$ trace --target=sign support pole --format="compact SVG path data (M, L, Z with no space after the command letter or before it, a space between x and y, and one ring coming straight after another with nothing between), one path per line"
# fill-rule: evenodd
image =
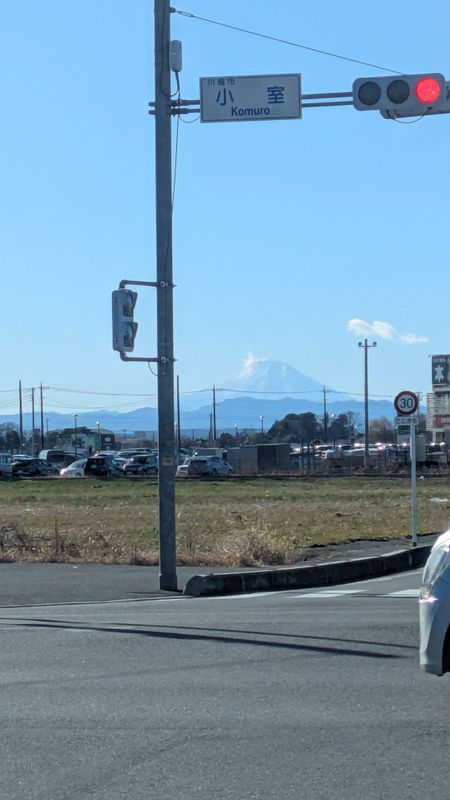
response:
M405 424L409 426L409 440L410 462L411 486L411 510L412 514L411 529L412 546L417 547L417 502L416 479L416 425L418 421L416 414L419 408L419 396L413 392L407 390L398 393L394 399L394 407L399 416L395 419L397 425Z
M160 552L159 587L163 590L177 591L176 556L175 503L174 376L173 317L172 248L172 224L171 107L171 74L169 60L170 34L170 0L154 0L155 79L155 158L156 180L156 238L157 260L157 341L158 363L158 420L159 474L159 548Z
M412 525L411 530L412 544L413 548L417 546L417 502L416 479L416 426L411 424L410 429L410 453L411 475L411 493L412 515Z

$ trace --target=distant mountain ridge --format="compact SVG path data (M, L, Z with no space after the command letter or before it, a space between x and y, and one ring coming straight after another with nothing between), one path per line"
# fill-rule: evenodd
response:
M323 416L324 384L305 375L282 361L272 361L248 354L239 373L216 387L216 427L220 431L240 429L267 430L277 420L284 418L286 414L312 412L319 417ZM107 409L77 411L77 425L95 430L98 421L102 429L108 429L118 433L144 432L156 435L157 425L157 408L143 407L125 412L120 412ZM210 390L180 395L181 428L183 432L198 435L209 431L212 412L213 394ZM364 401L326 387L326 402L328 415L351 412L357 416L359 426L363 426L364 414ZM44 410L49 430L74 427L74 415ZM383 416L392 419L396 414L392 402L385 400L369 400L369 414L371 419ZM0 415L0 422L19 423L18 413L11 415ZM27 412L24 416L24 429L31 430L31 414ZM37 416L36 425L40 424Z
M323 403L306 400L295 397L285 397L273 399L242 396L221 401L216 404L216 423L219 433L227 430L233 432L237 429L261 430L261 425L266 432L276 420L282 419L289 413L299 414L310 412L321 418L323 414ZM157 427L157 409L150 407L143 407L123 413L106 410L78 412L77 427L85 426L95 431L98 420L102 428L126 435L136 431L156 435ZM184 410L181 402L181 432L191 435L193 430L197 436L203 435L209 431L211 415L213 411L212 403L190 411ZM355 423L362 430L364 417L364 402L360 400L327 402L327 412L330 416L351 412L356 415ZM45 416L49 430L59 430L65 428L73 428L73 415L48 411ZM384 416L392 420L396 413L391 402L383 400L374 400L369 402L369 417L373 419ZM19 423L19 416L15 415L0 415L0 423ZM24 416L24 429L29 431L31 427L31 414L27 413ZM35 424L39 427L39 419Z

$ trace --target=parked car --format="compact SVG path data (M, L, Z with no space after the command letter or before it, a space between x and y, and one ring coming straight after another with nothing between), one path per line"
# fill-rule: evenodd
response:
M124 465L128 459L129 458L125 458L120 455L113 455L113 460L115 467L121 470L123 470Z
M158 463L157 458L153 455L135 455L125 461L122 468L124 475L142 475L157 474L158 470Z
M450 671L450 529L437 539L433 546L425 566L423 574L419 605L420 611L420 665L425 671L440 676Z
M77 453L74 451L65 451L61 449L48 449L44 450L41 450L38 457L56 466L59 471L73 462L88 457L88 453L84 450L78 449Z
M73 451L67 451L65 454L65 464L61 466L68 466L75 461L89 458L90 453L85 450L77 449L77 452Z
M60 469L60 473L59 473L61 477L69 478L74 477L80 477L84 476L85 472L85 467L87 460L86 458L72 462L69 466Z
M126 448L128 449L121 450L117 452L117 455L127 460L135 456L142 455L144 456L149 455L153 455L157 456L157 450L150 448Z
M12 466L12 475L17 477L46 476L50 476L57 475L59 471L56 466L42 459L36 458L29 458L31 459L23 460L13 461Z
M12 456L8 453L0 453L0 477L6 477L12 475L12 460L13 462Z
M45 460L51 463L55 464L59 466L64 464L66 454L64 450L54 449L44 449L39 452L39 459Z
M104 454L100 456L91 456L86 460L85 469L85 475L93 477L103 477L115 475L122 475L122 463L114 455Z
M316 445L311 449L312 454L319 459L326 459L330 455L335 454L335 448L330 444L322 444Z
M177 468L176 477L197 476L205 475L214 476L230 476L233 472L232 466L222 459L216 456L193 456L185 459L183 463Z

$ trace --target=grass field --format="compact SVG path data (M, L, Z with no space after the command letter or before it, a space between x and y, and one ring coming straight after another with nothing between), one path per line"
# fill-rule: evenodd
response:
M411 493L409 480L405 478L353 478L227 480L223 481L177 481L177 558L180 564L243 566L293 563L311 546L374 538L390 539L409 535L411 525ZM55 480L38 481L26 480L0 482L0 560L38 560L154 564L158 562L158 506L157 483L153 481ZM424 478L418 481L418 534L447 529L450 522L450 478Z

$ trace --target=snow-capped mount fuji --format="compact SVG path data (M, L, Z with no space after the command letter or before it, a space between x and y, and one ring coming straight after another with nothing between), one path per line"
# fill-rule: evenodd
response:
M307 376L284 362L278 360L274 361L256 356L249 352L244 360L241 370L234 376L222 382L215 380L217 402L245 397L259 399L276 400L288 397L295 397L299 399L316 403L323 403L323 394L324 384ZM182 404L184 409L190 411L203 408L211 399L212 385L210 389L199 392L190 392L182 397ZM333 393L332 389L326 387L328 392Z
M241 371L235 376L220 385L220 389L227 398L236 397L242 393L254 394L256 396L263 394L273 395L272 399L294 394L302 394L302 399L319 402L325 385L309 377L282 361L273 361L255 356L250 352L244 361Z

